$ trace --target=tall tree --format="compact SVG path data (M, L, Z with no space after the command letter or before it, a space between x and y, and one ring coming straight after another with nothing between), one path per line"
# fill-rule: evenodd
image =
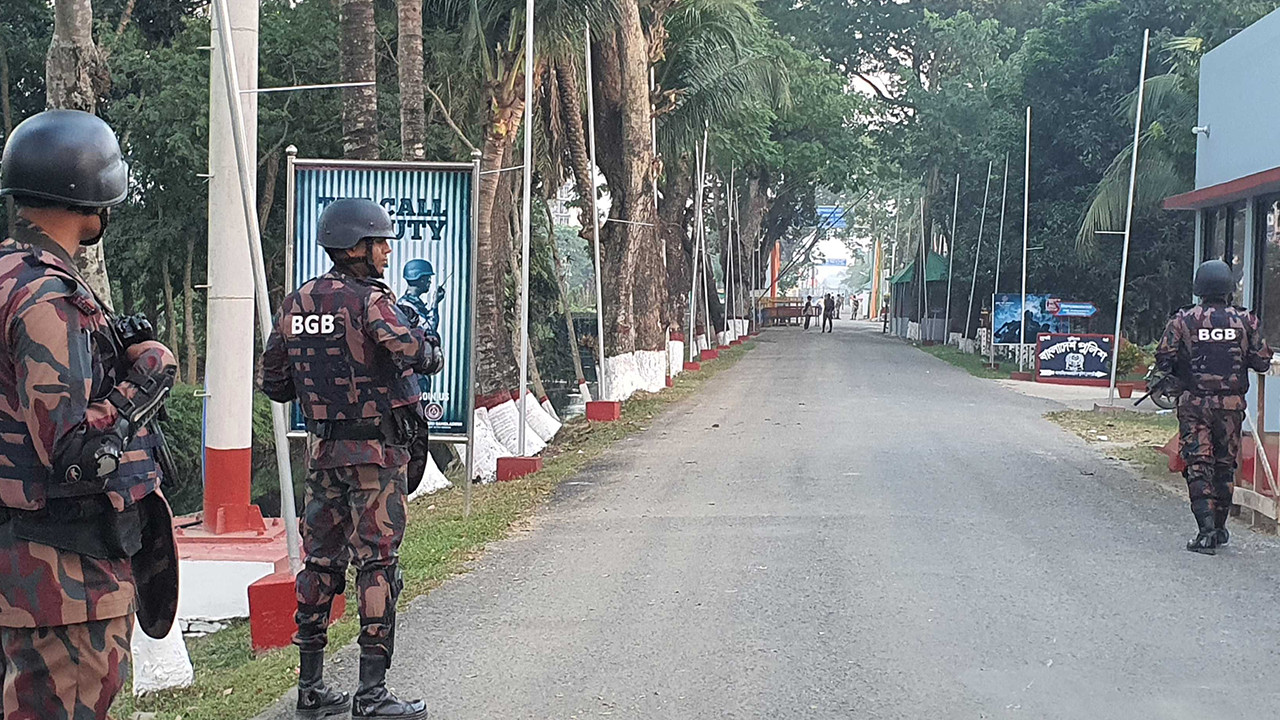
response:
M110 84L108 68L92 37L93 15L91 0L55 0L54 5L54 33L49 47L46 64L46 105L52 109L73 109L96 114L98 98L106 94ZM95 294L110 306L111 302L111 289L102 245L85 247L77 257L77 264L86 281Z
M376 82L376 47L377 35L373 0L339 0L341 35L342 82ZM379 156L378 117L378 93L375 85L343 88L343 144L344 156L349 159L376 160Z
M426 158L425 144L426 128L425 97L423 81L423 0L397 0L398 33L397 60L399 83L402 160L422 160Z

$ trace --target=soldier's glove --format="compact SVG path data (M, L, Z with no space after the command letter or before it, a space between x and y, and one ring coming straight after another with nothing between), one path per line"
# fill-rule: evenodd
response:
M165 400L175 381L176 369L170 366L159 372L132 371L124 382L113 389L106 400L117 409L117 420L105 429L93 429L84 424L63 441L54 466L54 481L74 487L50 495L89 494L102 490L108 478L118 470L124 452L141 428L154 421L163 409Z
M423 369L421 370L422 374L431 375L435 374L441 371L444 365L444 360L442 350L442 342L438 333L433 330L424 330L424 337L427 348L427 358Z
M420 315L412 306L400 303L395 307L404 315L406 323L409 327L416 327L420 325L421 319Z
M140 313L129 316L115 318L112 322L113 327L124 349L128 348L141 342L152 341L156 339L154 328L145 315Z

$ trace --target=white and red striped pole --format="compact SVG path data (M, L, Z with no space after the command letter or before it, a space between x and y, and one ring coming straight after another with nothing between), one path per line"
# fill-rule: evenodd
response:
M251 441L254 362L254 276L249 247L245 240L249 235L238 168L220 34L215 16L211 52L210 99L207 340L206 347L204 449L204 523L206 529L217 534L265 529L260 510L251 504ZM249 90L257 89L259 7L257 2L227 2L225 15L229 20L244 123L245 143L252 165L256 166L257 130L257 96Z

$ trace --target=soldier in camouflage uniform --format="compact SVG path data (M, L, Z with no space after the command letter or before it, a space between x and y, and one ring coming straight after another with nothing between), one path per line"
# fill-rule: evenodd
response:
M55 720L104 719L127 674L135 607L144 632L167 635L176 609L176 566L169 509L158 491L161 477L154 457L162 436L147 431L174 380L177 365L171 351L147 336L124 345L111 316L83 280L73 260L80 247L98 242L106 226L109 210L126 196L128 172L112 130L95 116L77 111L50 111L31 117L12 131L0 160L0 194L15 199L16 230L0 249L0 425L0 676L3 686L1 718ZM152 593L159 578L164 597ZM156 561L171 564L157 572Z
M1235 285L1230 266L1220 260L1211 260L1197 268L1193 289L1201 304L1179 309L1169 321L1156 353L1157 368L1176 377L1183 387L1177 410L1180 429L1181 455L1186 465L1184 476L1187 480L1192 511L1198 524L1198 535L1187 544L1187 550L1211 555L1230 540L1226 525L1231 503L1249 382L1248 369L1264 373L1270 366L1272 352L1260 336L1258 319L1245 309L1228 304Z
M330 204L320 216L317 239L334 261L334 268L285 297L263 356L260 388L277 403L297 399L311 435L303 529L305 565L297 578L297 644L300 649L298 715L317 718L347 710L347 694L327 688L321 676L332 599L344 590L349 555L353 553L357 572L361 656L359 688L350 703L353 718L392 718L416 720L428 715L423 701L402 702L387 690L384 677L392 659L396 601L402 585L397 553L405 527L409 447L424 430L417 373L437 373L441 364L439 345L406 319L382 278L395 230L385 210L368 199L343 199Z

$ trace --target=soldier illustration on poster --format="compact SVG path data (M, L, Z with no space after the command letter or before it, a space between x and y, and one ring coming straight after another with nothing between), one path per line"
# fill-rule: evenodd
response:
M443 281L433 289L435 273L430 261L420 258L414 258L405 263L402 270L405 286L399 304L412 324L423 329L428 337L440 338L440 304L445 300L446 292ZM430 420L438 420L443 414L443 407L431 397L432 377L428 375L418 375L426 417Z

